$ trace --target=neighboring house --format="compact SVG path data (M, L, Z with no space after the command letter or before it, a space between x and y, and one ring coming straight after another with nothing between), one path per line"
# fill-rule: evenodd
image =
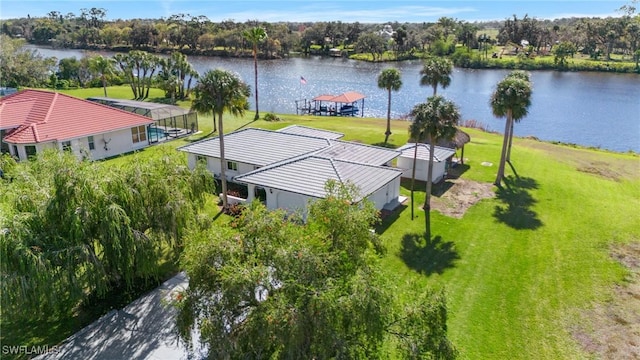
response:
M5 143L10 154L21 160L27 159L31 156L50 148L55 148L72 152L79 157L87 156L92 159L101 159L136 150L149 146L148 126L153 123L152 119L143 116L60 93L40 90L24 90L0 99L0 128L3 132L0 142Z
M246 185L248 189L248 202L254 199L257 189L262 189L266 195L266 206L271 209L281 208L291 212L300 211L304 214L309 200L321 198L325 195L325 183L331 179L344 183L350 182L359 187L361 198L356 200L367 198L374 202L377 209L392 209L400 203L400 178L402 170L391 167L392 161L399 156L401 152L395 150L345 141L337 140L342 134L323 130L304 127L289 127L278 131L249 128L227 134L224 138L225 145L226 173L228 180ZM178 148L188 153L189 166L194 167L197 161L206 161L207 167L216 177L220 177L220 157L219 138L215 137Z
M435 146L432 179L434 183L441 181L445 177L448 164L455 153L454 149L437 146ZM418 143L417 150L415 179L423 181L427 181L428 175L429 153L429 144L422 143ZM397 149L402 152L397 162L397 167L404 169L403 177L408 178L412 178L413 161L415 150L415 143L409 143Z
M392 38L395 33L395 32L390 24L385 24L382 30L379 30L378 34L384 38L386 40L388 40Z

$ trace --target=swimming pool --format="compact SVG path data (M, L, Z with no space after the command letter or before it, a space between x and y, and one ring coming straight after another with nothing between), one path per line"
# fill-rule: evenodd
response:
M167 137L169 135L163 130L165 129L149 127L148 130L148 136L150 141L158 141Z

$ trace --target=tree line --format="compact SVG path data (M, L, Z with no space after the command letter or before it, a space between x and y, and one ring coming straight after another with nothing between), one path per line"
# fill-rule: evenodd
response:
M385 24L344 23L340 21L322 22L282 22L272 23L253 20L242 22L231 20L214 22L202 15L178 14L159 19L106 20L107 10L103 8L81 9L79 14L50 11L47 16L10 19L3 22L1 32L13 38L22 38L31 43L67 48L110 49L116 51L126 51L134 49L161 52L179 51L188 54L239 56L251 56L254 44L242 34L252 28L261 27L270 35L256 49L260 57L269 58L286 56L292 52L308 54L312 52L328 54L329 48L338 48L350 53L370 54L374 60L382 59L384 53L389 53L391 58L398 59L423 56L427 53L441 56L452 55L458 46L482 52L494 46L516 44L525 52L543 55L551 54L554 46L561 43L571 43L576 51L597 58L609 60L612 53L624 55L630 58L636 55L640 41L640 19L633 2L618 9L620 16L604 18L576 18L549 20L541 20L527 14L520 18L516 15L499 22L471 22L442 16L437 22L410 23L388 22L394 31L390 36L381 36L380 31ZM492 38L490 29L498 32Z

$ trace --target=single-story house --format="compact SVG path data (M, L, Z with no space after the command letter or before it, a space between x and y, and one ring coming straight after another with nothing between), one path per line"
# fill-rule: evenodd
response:
M293 134L303 135L328 139L336 140L344 137L344 134L338 132L321 129L314 128L301 125L291 125L276 131L283 132Z
M342 134L306 127L290 128L280 131L275 131L253 128L247 128L224 135L226 168L225 173L228 180L248 186L248 201L253 200L257 189L263 189L266 195L266 206L273 209L279 208L295 211L300 210L304 213L308 200L325 196L324 185L329 179L352 183L359 187L362 198L367 198L373 201L378 209L391 208L399 204L401 170L391 166L393 161L402 153L395 150L374 146L339 140ZM215 177L220 177L220 146L219 137L214 137L178 148L188 153L188 165L193 168L198 161L204 161Z
M373 202L377 210L385 208L392 209L400 203L400 178L402 171L396 168L385 166L378 166L335 159L318 155L310 155L262 168L246 174L235 177L234 181L249 184L248 201L252 201L253 188L258 186L266 190L266 206L270 209L285 209L292 212L300 210L305 217L306 204L315 199L322 199L325 195L325 185L327 181L334 180L343 183L351 183L357 186L360 192L360 196L354 200L358 202L365 198Z
M416 143L408 143L398 149L401 153L397 161L397 167L404 169L402 177L408 178L412 178L414 155L417 149L415 179L423 181L427 181L428 177L429 151L430 145L425 143L418 143L416 148ZM435 146L432 179L435 184L445 178L448 163L455 154L455 150L439 146Z
M0 142L5 143L10 154L22 161L46 149L55 148L71 152L80 157L88 157L92 159L101 159L136 150L149 146L148 127L154 121L147 117L56 92L28 89L0 98L0 128L3 132Z

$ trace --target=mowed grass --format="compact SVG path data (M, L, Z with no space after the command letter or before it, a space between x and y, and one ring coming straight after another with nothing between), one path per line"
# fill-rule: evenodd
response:
M609 256L611 245L640 241L640 158L635 154L620 154L597 150L555 145L528 139L515 139L512 158L518 177L507 167L508 186L496 191L496 197L483 200L469 209L463 218L455 219L434 212L432 216L432 240L423 239L424 214L419 207L424 200L424 189L418 188L415 195L415 219L411 220L411 206L409 202L385 219L377 228L388 250L381 260L386 273L393 281L402 300L409 300L427 288L445 288L449 309L448 333L463 359L577 359L590 357L573 338L572 334L577 328L590 333L591 319L582 317L587 309L612 300L614 284L622 284L627 271ZM384 140L385 121L378 119L281 115L281 122L253 121L252 111L239 118L225 115L225 131L251 126L274 129L294 124L306 125L345 133L344 139L370 144L378 144ZM472 140L466 147L463 178L488 183L494 182L502 141L502 136L465 128ZM148 148L142 152L146 156L156 156L159 150L167 146L174 147L211 136L211 116L200 116L200 133L186 139ZM406 143L409 122L393 120L390 144L395 147ZM129 161L129 155L107 161ZM409 197L409 189L403 186L402 193ZM493 166L483 166L482 162L491 162Z

